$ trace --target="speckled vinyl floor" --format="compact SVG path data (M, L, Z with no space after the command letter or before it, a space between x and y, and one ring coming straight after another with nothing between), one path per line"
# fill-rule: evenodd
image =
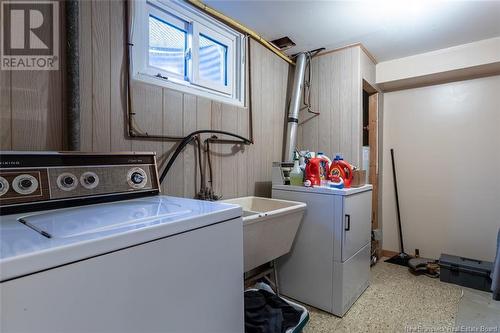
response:
M325 332L450 332L455 325L455 320L462 291L458 286L441 282L437 279L433 279L425 276L414 276L404 267L386 263L381 261L372 268L370 286L351 308L343 318L339 318L325 312L309 307L310 315L310 320L304 332L308 333Z

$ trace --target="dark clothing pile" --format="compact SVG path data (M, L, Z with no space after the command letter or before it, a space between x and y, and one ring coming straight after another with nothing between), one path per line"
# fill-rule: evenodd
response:
M283 333L287 330L298 325L302 312L294 308L278 296L270 292L263 290L251 290L244 293L245 317L245 333Z

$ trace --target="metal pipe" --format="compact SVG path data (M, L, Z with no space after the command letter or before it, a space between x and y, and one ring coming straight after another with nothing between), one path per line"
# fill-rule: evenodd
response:
M70 151L80 151L80 109L79 68L79 4L78 0L69 0L64 2L65 10L66 49L66 98L67 120L67 146Z
M247 34L267 48L271 51L290 64L294 65L294 61L254 31L235 20L212 8L208 6L202 2L198 0L188 0L186 1L195 6L203 11L225 23L237 30L246 34Z
M288 115L288 121L285 152L285 157L284 161L293 161L294 152L296 147L297 136L298 118L300 109L301 93L304 83L304 77L306 61L306 53L300 53L297 57L294 75L294 79L291 98Z

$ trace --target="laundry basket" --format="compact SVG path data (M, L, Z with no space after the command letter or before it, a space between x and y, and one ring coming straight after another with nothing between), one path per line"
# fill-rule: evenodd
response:
M281 299L297 310L301 312L300 320L296 326L291 328L286 331L286 333L298 333L302 332L304 327L305 327L309 320L309 313L305 307L280 296ZM253 288L246 289L246 291L251 291L264 290L271 293L275 294L271 287L265 283L261 282L255 284Z

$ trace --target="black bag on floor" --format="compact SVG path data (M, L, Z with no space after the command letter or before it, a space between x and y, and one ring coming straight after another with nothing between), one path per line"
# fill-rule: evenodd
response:
M245 333L284 333L288 329L296 326L300 322L301 312L292 307L278 296L265 290L249 290L244 293L245 311Z

